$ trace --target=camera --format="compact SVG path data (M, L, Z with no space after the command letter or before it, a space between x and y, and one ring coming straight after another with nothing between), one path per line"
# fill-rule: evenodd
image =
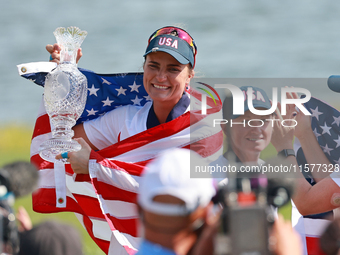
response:
M0 254L18 254L20 246L18 228L17 230L16 218L12 207L16 198L30 194L35 188L38 182L38 173L36 167L31 164L30 162L18 161L6 165L0 168Z
M272 225L275 219L275 215L278 208L286 204L290 199L292 195L294 184L293 179L289 179L276 176L278 178L273 178L260 173L255 170L253 172L228 174L228 183L220 188L214 202L221 204L223 208L221 219L221 225L220 230L215 239L215 254L222 255L267 255L271 254L269 247L269 237ZM239 169L242 164L236 164Z
M9 176L7 172L2 169L0 171L0 254L17 254L19 251L19 235L15 219L16 219L13 211L12 206L14 202L14 196L12 190Z

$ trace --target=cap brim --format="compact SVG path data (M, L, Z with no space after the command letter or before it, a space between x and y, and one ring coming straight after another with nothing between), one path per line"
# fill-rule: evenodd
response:
M165 52L169 54L175 58L178 62L182 64L186 64L190 63L190 61L177 52L169 49L161 48L156 48L158 49L152 48L154 49L150 50L143 55L143 57L146 57L146 55L151 54L149 53L160 51Z

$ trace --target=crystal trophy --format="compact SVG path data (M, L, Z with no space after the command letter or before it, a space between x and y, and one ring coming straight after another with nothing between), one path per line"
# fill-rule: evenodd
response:
M82 31L76 27L69 27L67 28L59 27L53 33L56 38L57 42L61 47L60 60L60 64L46 76L44 91L44 102L47 114L49 115L51 123L52 138L42 143L39 149L39 153L42 158L50 162L56 162L55 156L63 152L80 151L81 147L76 141L72 140L74 134L72 127L76 124L76 120L80 117L84 109L87 97L87 78L78 70L76 62L77 52L86 36L88 32ZM67 159L62 159L65 164Z

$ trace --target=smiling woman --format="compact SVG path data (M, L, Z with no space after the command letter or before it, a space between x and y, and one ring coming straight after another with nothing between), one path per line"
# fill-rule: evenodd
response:
M153 52L147 55L144 65L144 86L148 94L153 100L153 108L160 123L165 123L169 114L173 108L181 98L192 77L194 76L194 71L187 65L181 64L174 58L170 55L164 52Z
M223 116L230 124L230 126L225 123L221 124L222 129L226 135L228 142L228 151L219 159L222 160L226 159L229 152L235 153L237 159L243 163L248 162L257 163L260 157L260 153L268 146L271 140L273 130L272 119L274 119L274 114L260 116L253 113L249 110L247 95L248 86L240 88L245 96L244 105L244 115L237 115L227 116L228 110L227 108L229 104L226 100L223 105ZM253 95L258 95L252 97L252 104L254 108L264 110L271 109L272 106L269 98L263 89L255 87L251 87L253 90Z
M149 38L145 53L143 84L150 100L144 106L136 105L122 106L112 110L94 120L87 121L74 127L75 137L82 147L81 151L64 153L75 174L89 174L92 186L88 188L88 181L82 187L77 180L83 180L83 175L77 175L76 179L77 183L72 180L67 184L76 198L85 189L92 194L91 205L80 199L76 201L89 217L83 220L90 234L106 253L110 254L125 253L126 250L129 254L134 253L138 247L139 237L137 229L137 220L139 216L136 212L135 198L139 190L139 183L144 166L162 151L172 148L190 148L211 161L222 149L223 134L220 128L215 128L208 124L208 115L216 113L216 118L220 117L221 104L212 105L209 114L200 115L200 111L190 112L190 95L189 84L194 75L195 57L197 53L197 49L193 39L186 31L177 27L164 27L153 33ZM59 59L58 45L46 46L56 63ZM193 141L190 137L194 132L198 134ZM192 92L195 99L199 98L198 92ZM60 154L56 158L63 158ZM100 224L96 219L100 218ZM191 160L187 158L182 160Z
M237 125L233 125L230 129L230 141L232 149L238 157L242 162L257 162L260 156L260 153L269 145L271 138L273 130L273 126L270 124L270 120L273 119L273 114L265 116L259 116L247 111L244 116L241 116L234 119L232 123L237 123ZM242 124L249 123L252 119L252 126ZM260 123L254 123L255 121Z
M191 80L194 76L194 69L196 58L197 48L193 39L185 30L177 27L164 27L157 30L150 36L144 57L145 57L143 82L145 89L153 101L148 103L143 107L125 107L118 111L114 111L96 120L79 125L74 128L75 133L75 137L82 137L92 149L101 149L118 142L118 136L120 141L138 133L156 126L170 121L180 116L184 113L189 110L190 99L185 91ZM74 162L72 166L74 171L81 173L89 173L86 164ZM138 125L134 127L126 127L125 124L127 120L131 123L131 120L138 118ZM70 153L70 159L73 153Z

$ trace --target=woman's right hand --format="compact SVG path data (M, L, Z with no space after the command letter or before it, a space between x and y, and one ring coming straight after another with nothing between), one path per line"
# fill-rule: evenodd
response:
M296 118L297 124L295 128L295 136L300 140L306 138L306 139L310 139L309 135L312 134L311 119L311 117L306 115L305 115L301 111L297 113Z
M51 57L50 62L57 62L55 63L59 64L60 58L61 47L56 43L53 45L49 45L51 44L46 45L46 50L50 53ZM79 48L77 54L76 62L77 64L79 60L82 56L82 50L83 49Z
M305 137L307 137L307 139L310 139L309 135L312 133L311 122L310 116L304 115L304 113L299 110L296 110L294 116L295 114L295 118L297 125L295 126L295 130L294 135L300 140L304 138ZM287 93L287 98L290 99L297 99L299 98L297 94L295 93Z
M298 255L302 254L303 248L301 238L297 232L293 229L291 223L287 221L286 223L281 214L275 221L273 227L271 237L271 243L270 248L278 255Z
M81 146L81 147L80 151L68 152L68 157L67 162L69 162L75 174L89 174L89 160L91 152L91 148L86 142L83 138L74 138L74 140L78 142ZM56 157L56 159L63 159L63 157L59 153Z

